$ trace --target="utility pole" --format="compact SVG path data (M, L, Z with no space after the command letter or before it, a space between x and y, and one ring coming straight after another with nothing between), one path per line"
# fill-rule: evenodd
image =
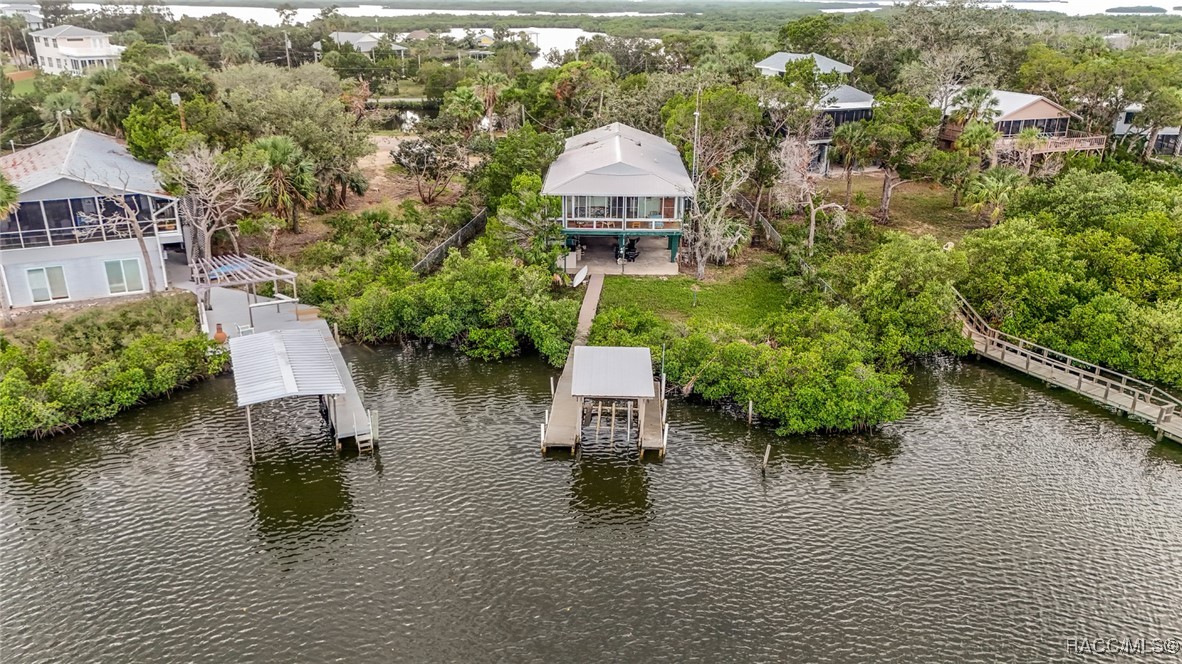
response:
M286 62L288 68L291 69L291 63L290 50L291 44L288 33L285 29L283 32L285 44L285 48Z
M699 85L696 95L696 99L694 115L694 130L691 167L692 174L691 180L696 188L698 180L698 149L700 130L700 114L701 86Z

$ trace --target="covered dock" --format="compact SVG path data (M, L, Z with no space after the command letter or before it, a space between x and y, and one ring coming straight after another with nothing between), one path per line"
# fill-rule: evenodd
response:
M321 412L328 422L337 448L346 440L352 440L360 451L372 450L377 440L375 419L362 401L347 364L327 323L318 317L316 307L300 307L298 299L294 297L296 273L252 256L242 254L197 261L188 266L192 281L181 286L193 289L199 296L198 308L203 329L212 336L216 325L222 324L229 341L240 406L247 407L249 424L249 406L287 396L318 396L321 401ZM291 346L298 350L300 366L309 371L310 353L316 357L317 374L323 381L335 375L341 391L306 391L316 388L294 384L295 392L264 392L275 395L255 401L249 394L256 394L257 386L243 392L244 385L252 385L258 379L249 377L253 373L269 376L270 384L292 389ZM259 283L291 283L293 296L260 297L252 292ZM208 310L201 301L207 293L210 306Z
M576 345L572 349L568 364L555 392L553 410L548 412L542 440L543 450L566 447L576 451L581 442L583 426L595 418L597 435L602 430L604 417L610 418L607 426L613 439L618 419L622 414L626 445L635 444L640 453L650 449L664 456L667 440L667 429L662 385L653 380L651 351L645 347L603 347Z

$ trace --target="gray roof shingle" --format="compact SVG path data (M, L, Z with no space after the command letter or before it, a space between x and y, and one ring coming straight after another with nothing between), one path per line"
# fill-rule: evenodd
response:
M155 166L133 158L123 144L112 137L84 129L78 130L11 154L0 156L0 171L23 193L65 178L87 183L99 189L99 193L128 191L168 197L159 183Z
M852 72L852 67L838 61L816 53L801 54L795 53L778 52L755 64L756 68L766 68L781 72L785 70L786 63L808 58L813 59L816 67L822 73L848 73Z
M60 37L82 37L105 36L108 34L102 32L70 25L60 25L53 27L29 33L34 36L57 38Z

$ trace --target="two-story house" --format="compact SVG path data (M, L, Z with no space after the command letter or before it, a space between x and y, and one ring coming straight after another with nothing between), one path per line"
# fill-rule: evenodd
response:
M874 99L873 95L849 85L843 83L834 85L819 98L817 128L808 141L813 148L810 170L827 173L829 168L829 150L834 130L839 126L848 122L871 119L873 113ZM843 77L854 69L850 66L817 53L802 54L778 52L754 65L764 76L778 76L784 74L788 63L811 59L818 74L837 74Z
M167 286L164 258L165 245L182 243L176 200L162 189L154 166L134 159L117 139L81 128L73 132L0 158L0 171L20 191L17 210L0 220L0 274L11 307L26 307L68 301L76 301L147 292L150 270L159 289ZM148 257L135 234L136 226L142 231Z
M631 240L647 238L664 238L669 262L675 263L682 233L683 216L694 193L694 186L677 149L665 139L620 123L613 123L566 139L564 151L547 170L541 193L561 197L561 215L559 219L563 234L573 243L583 244L588 241L613 242L622 248ZM567 262L568 270L575 267L574 262Z
M31 33L37 64L45 73L54 74L70 73L81 74L92 68L116 69L124 47L111 44L109 35L101 32L69 25L61 25Z
M373 58L373 51L387 38L386 34L378 32L331 32L328 38L340 45L349 44L358 52ZM409 49L405 46L390 44L389 48L403 58ZM312 44L314 50L318 53L322 52L323 44L318 40Z
M1016 137L1023 129L1036 128L1044 139L1040 145L1033 147L1034 155L1078 151L1104 151L1107 136L1076 131L1069 129L1070 121L1079 117L1059 104L1040 95L994 89L990 106L996 131L1001 134L995 145L996 152L1001 153L1015 150L1017 146ZM953 120L954 109L948 115L939 135L939 140L944 147L952 147L963 131L963 125ZM939 108L939 104L933 102L933 107ZM951 98L956 99L955 93Z
M1151 152L1156 155L1163 156L1182 156L1182 127L1175 126L1171 127L1163 127L1158 130ZM1133 135L1143 136L1147 141L1149 132L1144 128L1137 125L1136 115L1142 111L1142 104L1130 104L1117 117L1114 122L1113 134L1118 137L1123 138Z

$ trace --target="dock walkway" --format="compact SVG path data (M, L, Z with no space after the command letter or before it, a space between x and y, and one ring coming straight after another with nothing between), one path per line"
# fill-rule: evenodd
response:
M604 282L604 275L596 274L589 277L588 284L579 313L575 337L561 376L553 392L551 407L548 412L542 435L542 452L554 448L565 448L574 449L580 438L583 419L577 397L572 397L573 369L573 350L575 346L586 345L596 313Z
M541 429L541 446L543 453L551 449L576 449L581 441L583 426L589 422L591 415L589 410L584 412L580 399L572 395L574 367L573 357L575 347L586 345L596 313L604 282L604 274L591 274L580 310L575 337L563 371L553 391L552 403ZM662 382L654 380L654 393L656 397L644 411L643 419L637 423L637 445L642 454L646 451L656 451L663 457L666 447L667 433L665 423L665 401Z
M1159 438L1166 437L1182 443L1182 401L1151 384L1007 334L990 326L958 292L960 304L959 315L963 324L963 333L972 341L975 353L1042 380L1049 384L1067 389L1146 422L1153 426Z
M345 394L337 401L335 421L327 409L321 411L333 429L334 441L339 446L343 440L354 440L359 450L371 450L376 443L370 412L365 408L348 367L328 324L319 317L317 308L304 305L297 305L291 302L251 295L242 290L214 286L210 289L212 310L204 310L198 305L203 321L203 326L212 337L215 332L217 324L221 324L224 332L231 337L238 336L240 329L253 328L254 333L291 329L315 329L324 337L346 390ZM194 284L185 274L173 267L173 286L188 290L195 290ZM249 306L253 304L275 302L274 306Z

